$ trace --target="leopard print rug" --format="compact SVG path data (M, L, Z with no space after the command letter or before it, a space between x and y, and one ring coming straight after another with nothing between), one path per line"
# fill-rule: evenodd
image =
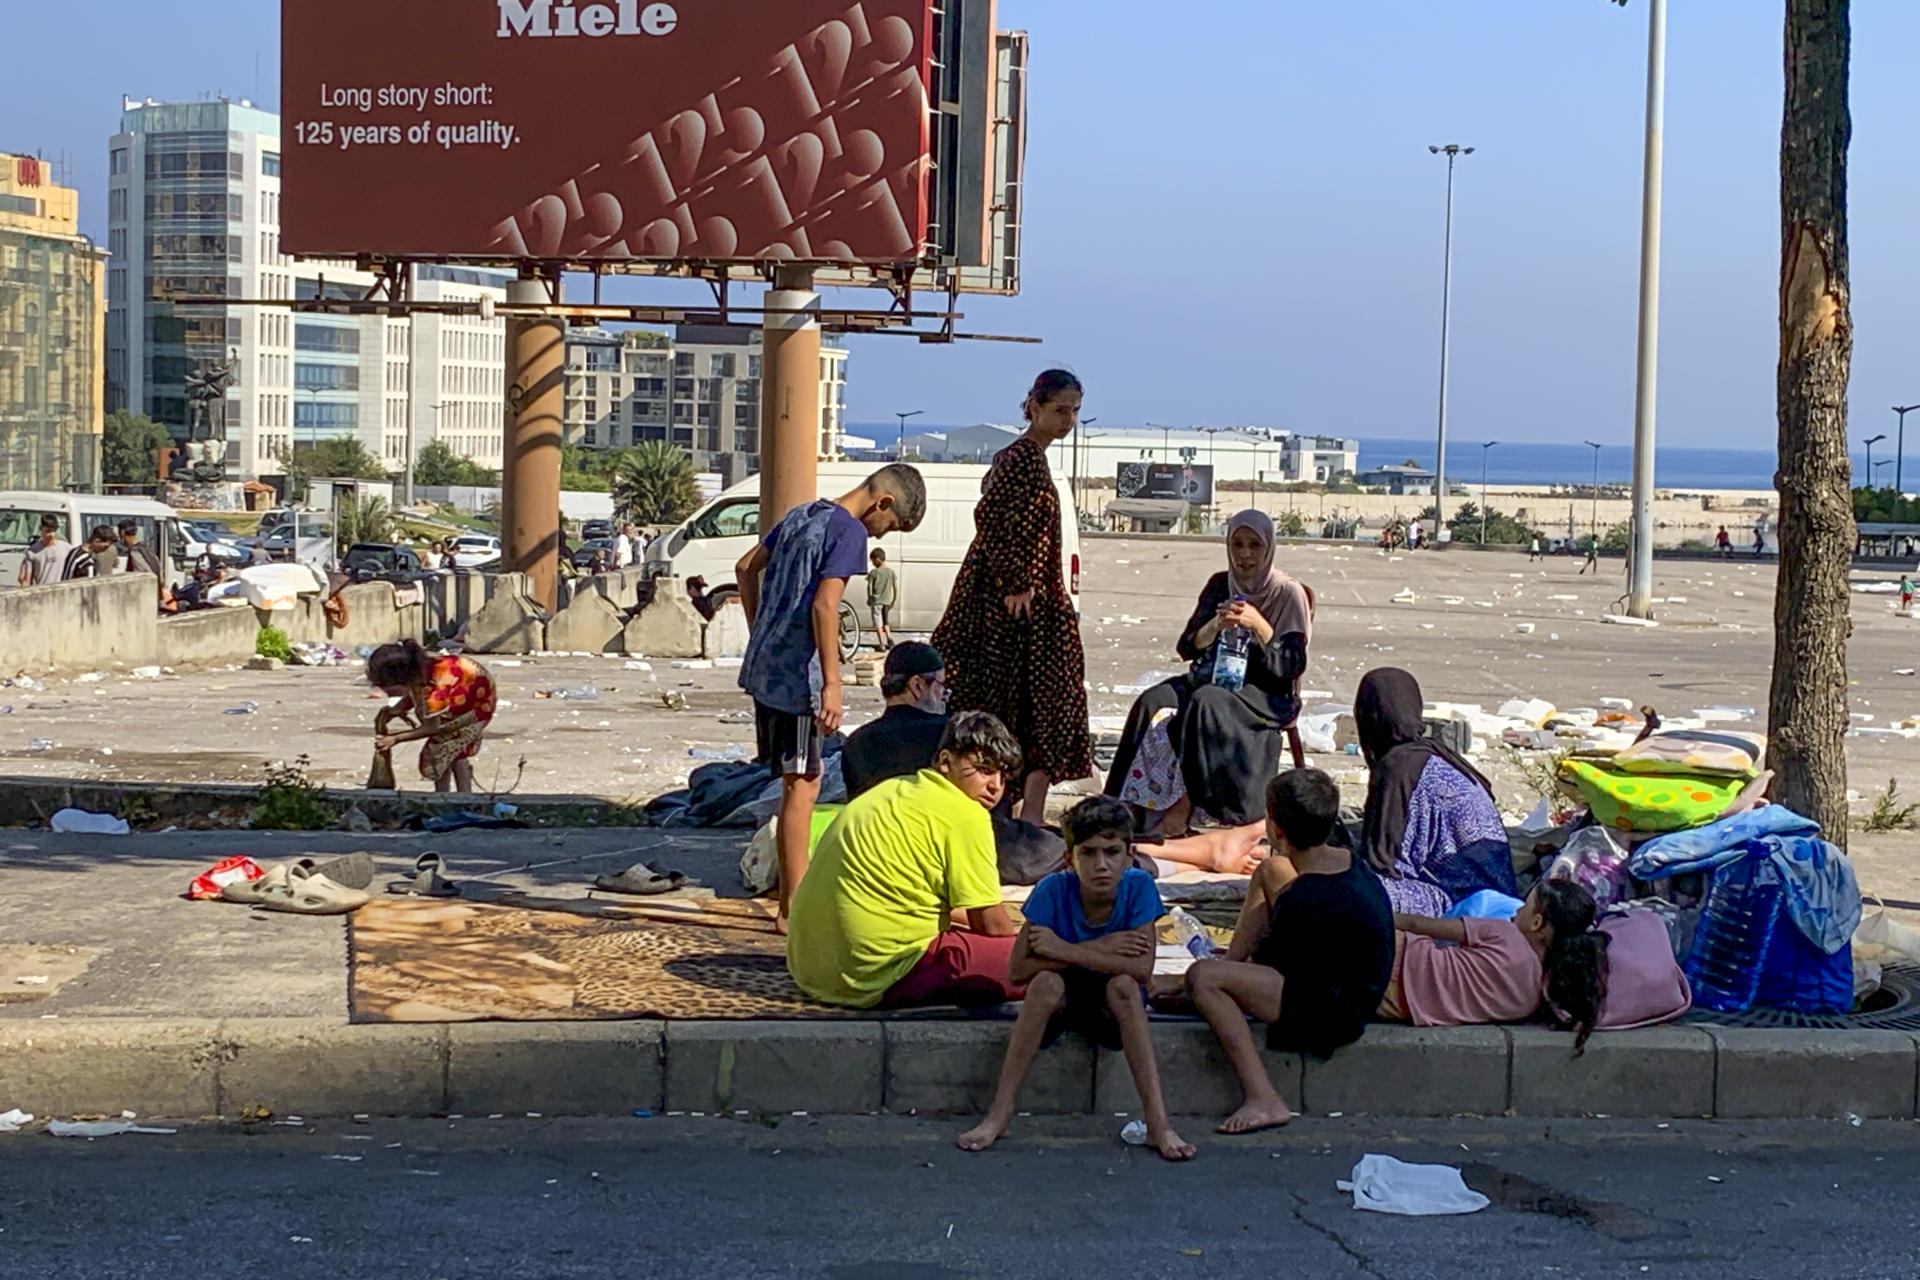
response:
M378 899L349 917L351 1017L354 1022L418 1023L481 1020L580 1020L652 1017L679 1019L802 1019L873 1016L815 1003L800 992L786 973L784 939L772 931L770 903L733 900L650 906L643 910L588 902L524 899L507 904Z

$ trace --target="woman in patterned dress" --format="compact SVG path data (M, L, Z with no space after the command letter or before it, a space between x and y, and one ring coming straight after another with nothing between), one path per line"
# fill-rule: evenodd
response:
M497 707L494 685L483 665L463 655L433 655L411 640L380 647L368 658L368 681L392 697L407 699L404 706L383 709L376 719L375 751L390 752L397 744L425 739L418 764L422 777L434 782L436 791L470 793L473 789L472 760ZM415 727L398 733L387 732L390 721L411 720Z
M1423 697L1416 679L1405 670L1381 667L1364 675L1355 699L1355 721L1362 751L1370 770L1360 851L1378 873L1396 912L1437 917L1474 892L1488 888L1519 897L1507 833L1486 779L1456 752L1424 735Z
M1023 406L1029 430L998 455L985 480L975 515L976 535L958 573L945 616L931 639L948 662L951 713L985 709L1007 725L1021 745L1025 770L1019 818L1042 823L1050 783L1083 778L1094 772L1084 680L1084 659L1077 614L1061 572L1061 507L1044 451L1076 429L1083 393L1079 379L1067 371L1050 369L1037 378Z

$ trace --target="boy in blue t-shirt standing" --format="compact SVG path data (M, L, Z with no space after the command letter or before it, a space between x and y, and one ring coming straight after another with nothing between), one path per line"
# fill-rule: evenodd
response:
M1011 1035L993 1103L982 1123L959 1136L958 1145L968 1151L983 1151L1004 1135L1015 1113L1018 1091L1039 1050L1052 1044L1065 1030L1074 1029L1100 1047L1122 1049L1143 1105L1149 1144L1168 1160L1190 1160L1196 1151L1171 1128L1153 1052L1143 990L1153 971L1157 943L1155 925L1165 911L1152 876L1131 865L1132 819L1125 803L1103 795L1081 801L1061 822L1070 869L1052 874L1035 886L1023 910L1027 922L1014 945L1009 980L1028 989Z
M843 712L838 613L848 579L866 572L868 539L914 530L925 516L927 491L920 473L910 465L892 464L874 473L860 486L834 501L820 500L792 509L736 567L741 601L751 630L739 683L755 700L757 762L768 766L783 784L775 836L779 867L778 930L784 934L791 895L806 871L812 811L819 792L823 741L839 730Z

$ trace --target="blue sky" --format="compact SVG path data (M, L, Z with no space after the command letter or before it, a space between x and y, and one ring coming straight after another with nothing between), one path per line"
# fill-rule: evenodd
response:
M1631 428L1646 9L1594 0L1351 0L1338 4L1192 0L1181 6L1129 0L1002 0L1000 22L1032 32L1033 60L1024 296L967 300L965 329L1042 337L1040 348L980 342L937 348L885 337L855 340L848 416L866 422L918 407L932 424L1011 419L1032 372L1048 362L1074 367L1088 383L1088 411L1108 422L1251 423L1370 436L1422 436L1433 429L1444 169L1426 145L1454 141L1478 147L1458 173L1452 425L1463 438L1629 440ZM1660 438L1678 445L1765 448L1773 442L1781 9L1777 0L1683 0L1671 5ZM277 107L278 7L264 0L98 0L86 8L86 54L13 59L0 83L0 149L69 158L89 230L104 238L105 154L122 93L183 100L217 90ZM1912 235L1920 188L1912 141L1920 121L1908 60L1920 43L1920 5L1883 0L1855 6L1851 207L1854 320L1853 439L1892 428L1891 403L1920 400L1920 239ZM14 5L9 38L20 49L72 50L74 12L60 6ZM680 287L649 281L629 296L677 301Z

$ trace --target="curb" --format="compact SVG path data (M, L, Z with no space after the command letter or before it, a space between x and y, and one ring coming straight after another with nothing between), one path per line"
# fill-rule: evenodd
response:
M0 1103L42 1116L135 1112L144 1116L238 1116L244 1107L263 1106L278 1115L423 1117L460 1114L623 1115L636 1111L771 1114L980 1113L990 1099L1012 1023L1003 1021L662 1022L652 1021L345 1025L331 1019L125 1020L0 1020ZM1586 1116L1665 1119L1916 1118L1920 1113L1920 1041L1896 1031L1802 1032L1679 1025L1597 1035L1577 1060L1568 1035L1536 1027L1417 1028L1378 1025L1327 1063L1268 1053L1269 1070L1289 1101L1307 1114ZM1123 1056L1069 1038L1040 1056L1021 1096L1022 1111L1062 1115L1138 1111ZM1153 1027L1168 1106L1177 1114L1226 1112L1238 1103L1237 1089L1214 1037L1202 1024L1166 1022Z

